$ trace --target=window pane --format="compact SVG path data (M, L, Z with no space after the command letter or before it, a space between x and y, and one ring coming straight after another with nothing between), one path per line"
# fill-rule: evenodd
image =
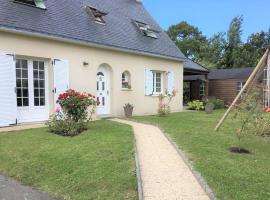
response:
M21 83L21 79L16 79L16 87L18 88L22 87Z
M16 78L21 78L21 69L16 69Z
M17 97L22 97L22 93L21 89L17 89Z
M28 79L22 79L22 87L23 87L27 88L28 86Z
M38 71L36 70L34 70L34 75L33 73L34 79L38 79Z
M33 64L33 69L38 70L38 61L34 61Z
M20 64L20 60L16 60L16 68L21 68Z
M45 106L45 98L40 98L40 106Z
M37 97L38 99L39 95L39 89L34 89L34 97Z
M28 69L28 67L27 64L28 66L27 60L22 60L22 68L24 69Z
M23 94L23 97L28 97L28 89L24 89L22 90Z
M39 98L34 98L34 106L39 106Z
M28 78L28 70L23 69L22 72L22 78Z
M40 93L40 97L45 97L45 90L44 89L40 89L39 91Z
M39 83L39 88L45 88L45 81L44 80L40 80Z
M39 79L44 79L45 78L44 71L39 71Z
M29 106L29 102L28 98L23 98L23 106Z
M17 98L17 105L18 107L22 107L22 99L21 98Z
M39 70L44 70L44 62L39 62Z
M38 88L39 87L39 83L38 85L39 81L38 80L34 80L34 88Z

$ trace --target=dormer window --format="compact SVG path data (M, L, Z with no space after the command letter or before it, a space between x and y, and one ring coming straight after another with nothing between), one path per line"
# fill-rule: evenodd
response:
M95 22L101 24L105 24L105 21L103 17L107 15L107 13L100 11L98 9L91 7L87 6L87 9L86 7L88 14L90 14L95 18Z
M149 25L141 22L135 21L135 22L137 26L140 30L145 36L157 39L158 38L157 35L158 31L151 29Z
M46 7L44 3L44 0L14 0L15 3L18 3L27 5L43 9L46 9Z

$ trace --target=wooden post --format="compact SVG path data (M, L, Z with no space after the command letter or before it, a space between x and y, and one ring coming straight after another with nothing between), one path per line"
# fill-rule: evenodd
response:
M269 47L261 59L252 73L248 79L246 83L242 89L241 90L236 97L233 102L218 123L215 128L215 131L218 131L221 126L225 120L228 116L228 115L237 102L240 98L241 96L252 81L261 67L264 67L267 58L269 54Z

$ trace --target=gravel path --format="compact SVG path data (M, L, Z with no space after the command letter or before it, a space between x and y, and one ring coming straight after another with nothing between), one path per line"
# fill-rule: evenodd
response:
M117 119L112 119L114 121L127 124L133 127L136 140L137 150L142 182L143 196L145 200L208 200L210 199L189 168L173 146L164 135L157 127L129 121Z
M13 179L5 177L0 175L0 200L55 200L51 198L45 193L34 189L33 189L30 187L21 185L20 183Z

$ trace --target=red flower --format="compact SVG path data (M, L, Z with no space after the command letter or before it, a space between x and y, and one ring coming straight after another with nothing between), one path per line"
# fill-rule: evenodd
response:
M265 107L264 110L264 112L269 113L270 113L270 108L269 107Z
M97 97L93 96L91 96L95 99Z

